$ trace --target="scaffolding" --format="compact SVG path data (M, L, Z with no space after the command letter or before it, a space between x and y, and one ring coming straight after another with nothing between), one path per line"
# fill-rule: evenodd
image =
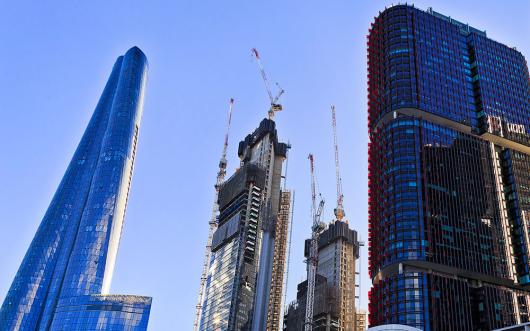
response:
M291 191L285 190L280 193L280 205L276 223L275 234L274 260L272 269L271 284L267 322L267 330L275 331L280 330L283 301L284 281L286 270L288 238L289 234L289 226L291 202Z

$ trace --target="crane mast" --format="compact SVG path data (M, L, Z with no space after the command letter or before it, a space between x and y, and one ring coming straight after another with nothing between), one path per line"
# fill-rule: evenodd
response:
M312 331L313 325L313 309L315 289L315 283L318 260L318 240L320 232L324 229L324 225L320 220L325 201L321 198L317 208L316 201L316 188L314 170L314 158L312 154L309 154L308 158L310 162L311 186L311 196L312 200L311 209L311 214L313 223L312 226L312 233L310 247L309 258L306 260L307 264L307 274L308 272L307 281L308 282L307 289L307 297L304 328L305 331Z
M263 66L261 60L260 56L256 48L252 48L251 52L254 58L255 57L259 67L260 73L266 89L270 102L270 107L268 113L269 120L274 117L275 112L281 111L283 108L279 101L280 97L283 95L284 91L277 82L276 84L278 88L278 93L274 98L273 96L267 76Z
M228 145L229 133L231 124L232 112L234 101L233 97L230 100L228 116L224 142L222 153L219 163L219 169L217 175L214 193L214 200L211 217L209 223L209 230L205 253L198 299L196 307L196 315L194 325L194 330L198 331L202 312L202 306L204 298L208 269L211 257L211 248L213 235L217 228L217 216L219 209L218 198L220 187L224 180L226 173L227 161L226 157Z
M339 160L338 143L337 139L336 118L335 106L333 104L331 107L332 119L332 123L334 143L335 162L337 193L337 205L334 211L335 216L338 221L342 221L345 215L343 204L342 181L340 174Z

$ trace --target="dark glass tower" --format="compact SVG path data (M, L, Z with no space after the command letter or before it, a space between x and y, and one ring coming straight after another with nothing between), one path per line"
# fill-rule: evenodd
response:
M146 330L152 298L134 296L108 295L123 224L135 158L138 134L143 106L143 98L147 76L147 59L139 48L133 47L125 55L118 58L88 126L30 246L17 273L0 310L0 330Z
M407 5L397 5L383 11L375 18L368 37L369 212L369 271L373 282L369 305L371 326L394 323L403 324L427 330L489 330L529 320L530 298L529 268L530 264L530 88L528 68L521 52L486 37L486 33L431 10L423 11Z

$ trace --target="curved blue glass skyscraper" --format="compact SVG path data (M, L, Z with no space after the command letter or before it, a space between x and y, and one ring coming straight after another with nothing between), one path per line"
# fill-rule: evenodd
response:
M146 330L152 298L108 294L123 224L135 157L148 66L146 57L139 48L133 47L125 55L118 58L88 126L17 273L0 310L0 330Z

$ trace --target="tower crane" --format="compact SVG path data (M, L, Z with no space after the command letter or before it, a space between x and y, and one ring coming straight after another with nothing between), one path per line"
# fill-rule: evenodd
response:
M219 192L221 185L223 182L226 174L227 162L226 156L227 152L230 127L231 125L232 111L234 103L234 98L230 99L228 116L222 154L219 163L219 169L217 175L214 193L214 200L211 217L209 223L209 232L205 252L203 267L199 292L198 301L196 307L196 315L194 325L194 330L197 331L199 328L200 320L202 312L202 306L204 298L209 263L211 258L211 248L213 235L217 228L217 215L219 210L218 199Z
M284 91L277 82L276 85L278 88L278 94L274 97L271 90L270 85L268 80L263 66L261 60L260 56L256 48L252 48L251 53L252 51L252 56L256 58L258 64L262 79L269 97L270 103L270 107L268 113L269 120L274 117L275 112L281 111L283 108L279 101L280 97L283 95Z
M342 221L345 215L343 204L342 181L342 179L340 175L339 158L338 145L337 138L336 119L335 106L331 104L332 122L334 144L335 162L337 193L337 205L334 211L335 216L338 221Z
M310 244L309 258L306 260L307 264L307 274L308 272L307 281L307 297L304 328L305 331L312 331L313 325L313 309L315 289L315 283L318 260L318 239L321 232L325 227L324 223L319 220L321 216L325 202L319 193L320 201L317 208L316 201L316 188L314 170L314 158L312 154L309 154L308 158L310 162L311 186L311 199L312 197L311 214L313 223L312 226L312 234Z

